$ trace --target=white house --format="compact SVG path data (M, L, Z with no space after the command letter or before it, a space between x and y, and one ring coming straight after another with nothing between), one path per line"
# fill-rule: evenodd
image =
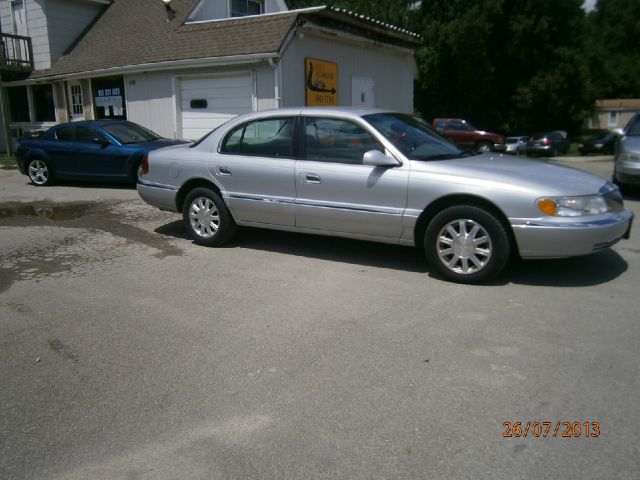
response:
M42 129L57 123L85 119L124 118L141 124L166 137L196 139L230 117L247 111L305 105L366 105L411 113L413 106L413 82L417 72L412 51L421 43L418 35L347 11L325 7L289 10L282 0L164 0L0 0L1 39L0 60L2 115L9 149L24 131Z

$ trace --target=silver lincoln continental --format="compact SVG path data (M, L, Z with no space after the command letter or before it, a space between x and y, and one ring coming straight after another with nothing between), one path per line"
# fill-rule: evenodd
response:
M340 108L299 108L264 111L235 117L195 143L152 151L143 160L139 174L138 192L144 201L161 209L182 212L185 227L196 243L215 247L231 240L239 226L260 227L422 247L431 266L446 278L457 282L476 283L487 281L501 271L513 253L525 258L556 258L583 255L604 249L629 236L633 215L625 206L617 186L589 173L536 160L516 158L489 153L478 155L461 150L415 116L381 110Z

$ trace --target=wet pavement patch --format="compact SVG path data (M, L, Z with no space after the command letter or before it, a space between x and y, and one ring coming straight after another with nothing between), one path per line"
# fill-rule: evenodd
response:
M0 225L16 229L27 228L32 229L27 242L15 241L22 237L18 230L13 230L9 237L9 244L15 247L0 250L0 292L5 291L18 281L38 281L47 278L74 277L92 275L99 271L114 269L124 261L142 263L171 256L181 256L185 253L167 237L152 231L154 221L163 222L167 213L152 211L151 216L143 205L133 201L115 202L80 202L58 203L57 202L0 203ZM130 257L141 252L145 254Z
M0 206L0 219L18 217L36 217L46 219L52 221L66 221L80 218L95 207L95 203L79 203L54 204L50 203L37 203L27 204L17 203L5 204Z

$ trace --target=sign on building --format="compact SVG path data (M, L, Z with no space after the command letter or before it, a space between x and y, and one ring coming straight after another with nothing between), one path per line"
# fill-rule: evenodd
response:
M306 97L306 106L338 106L338 67L336 63L310 58L305 58Z

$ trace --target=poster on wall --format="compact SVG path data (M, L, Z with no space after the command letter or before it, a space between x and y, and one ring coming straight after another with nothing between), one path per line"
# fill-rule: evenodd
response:
M310 58L305 58L306 102L306 106L338 106L338 67L336 63Z
M105 78L96 79L92 81L94 102L96 113L96 119L126 119L126 105L124 99L124 81L123 77L109 77Z

